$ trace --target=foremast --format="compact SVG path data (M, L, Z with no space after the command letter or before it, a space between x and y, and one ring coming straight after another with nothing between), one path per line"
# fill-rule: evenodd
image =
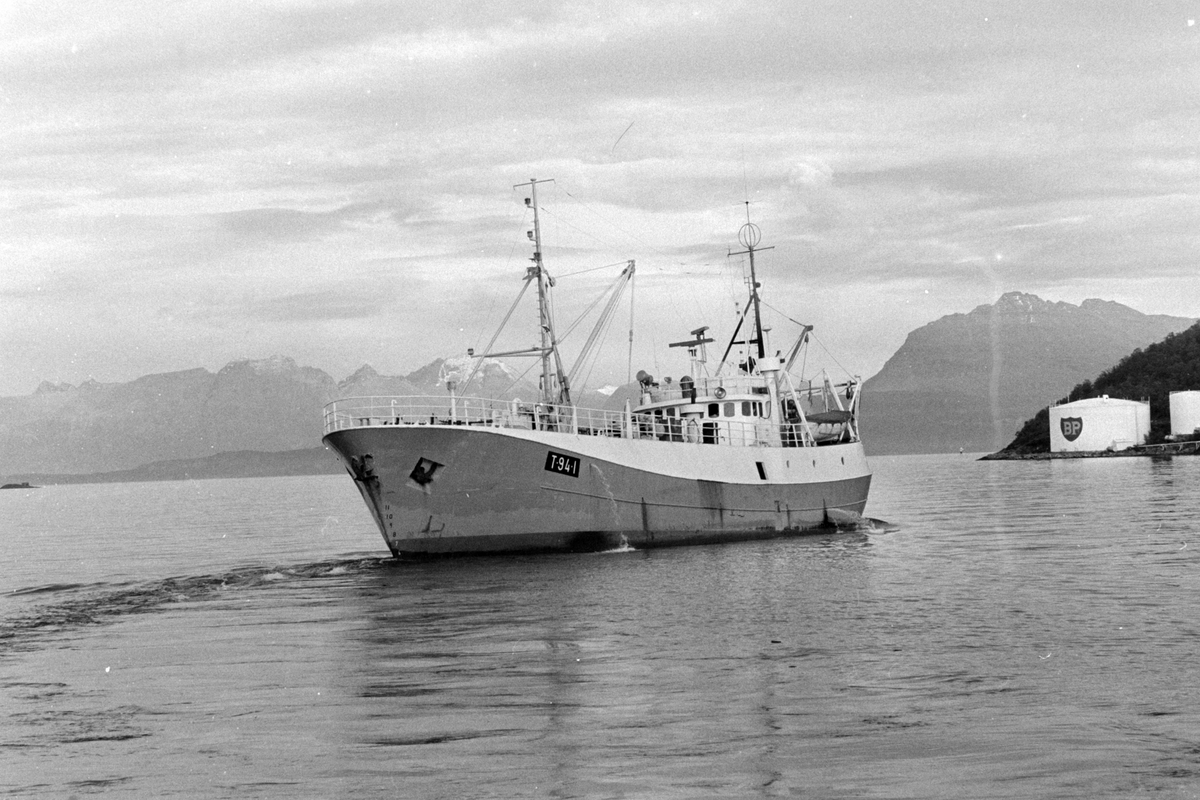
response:
M533 266L528 268L526 275L527 280L535 280L538 288L541 373L541 401L547 404L571 405L569 379L563 365L554 328L550 292L555 283L543 264L537 188L539 184L553 182L553 180L539 180L532 178L527 183L515 185L514 188L530 187L531 197L526 199L526 205L532 208L534 253L531 259Z
M636 264L630 259L618 277L605 292L611 294L570 372L565 369L555 328L551 289L555 287L555 281L545 267L543 260L539 207L537 196L537 185L554 181L532 179L528 182L514 185L513 189L528 187L531 195L525 198L525 206L533 210L533 228L526 233L534 246L532 265L526 269L523 287L484 351L476 355L474 348L468 348L468 356L477 360L461 389L469 385L487 358L514 357L538 357L541 362L538 413L545 415L546 420L559 420L566 409L573 407L571 389L580 370L585 367L590 355L609 323L624 286L633 279ZM532 284L537 284L540 345L497 353L492 349L524 295ZM630 339L632 350L632 305ZM453 395L454 385L447 383ZM598 304L603 295L593 305Z

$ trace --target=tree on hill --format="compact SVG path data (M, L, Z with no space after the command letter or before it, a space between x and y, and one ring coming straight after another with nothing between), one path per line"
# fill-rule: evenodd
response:
M1091 381L1085 381L1077 385L1059 403L1103 395L1132 400L1150 400L1151 426L1148 443L1162 442L1170 430L1169 393L1175 391L1200 389L1200 322L1179 333L1170 334L1162 341L1135 351ZM1021 428L1014 439L1002 451L1017 453L1048 452L1050 448L1049 409L1043 408Z

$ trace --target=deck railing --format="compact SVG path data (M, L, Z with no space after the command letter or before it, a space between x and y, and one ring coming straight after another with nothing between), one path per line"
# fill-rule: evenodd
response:
M724 418L692 419L586 408L481 398L439 396L369 397L347 398L328 403L324 410L324 430L326 434L352 428L400 425L454 425L550 431L578 435L743 446L804 446L813 443L818 427L809 423L810 436L805 436L801 425L780 425L772 420L739 421Z

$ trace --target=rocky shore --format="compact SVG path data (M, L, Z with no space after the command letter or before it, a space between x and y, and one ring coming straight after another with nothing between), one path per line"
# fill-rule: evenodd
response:
M1190 441L1138 446L1118 451L1031 452L1000 451L982 456L979 460L1039 460L1134 457L1186 455L1200 455L1200 441Z

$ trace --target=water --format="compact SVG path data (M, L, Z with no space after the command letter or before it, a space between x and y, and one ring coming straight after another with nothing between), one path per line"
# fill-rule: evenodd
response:
M991 463L941 456L878 458L869 514L897 526L776 541L655 551L401 563L391 560L348 478L319 477L53 487L0 493L0 794L23 797L176 797L667 798L1198 797L1200 785L1200 458Z

